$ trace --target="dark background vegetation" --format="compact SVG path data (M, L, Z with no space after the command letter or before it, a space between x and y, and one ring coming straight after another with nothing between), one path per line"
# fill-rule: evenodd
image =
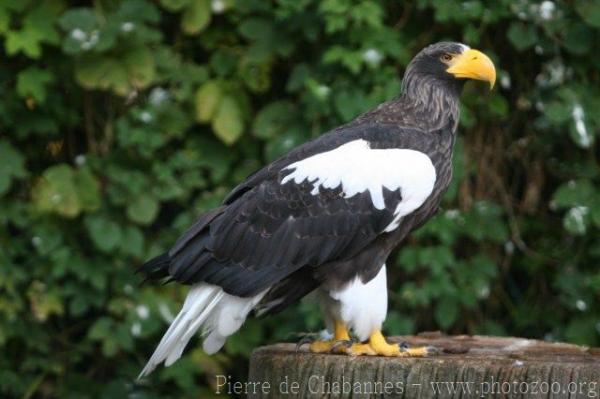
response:
M384 330L393 335L440 329L449 333L510 335L600 345L600 180L598 135L600 123L600 7L599 1L469 1L421 0L410 1L290 0L156 0L40 1L0 1L0 397L101 397L108 398L209 397L215 374L228 374L243 381L250 351L260 345L297 338L296 334L322 328L316 305L305 302L270 320L250 320L217 356L209 357L194 343L174 367L159 370L140 388L132 383L180 305L187 289L177 286L140 286L132 271L145 260L167 249L196 216L218 203L233 186L252 171L295 146L398 94L402 72L410 58L425 45L444 39L462 41L491 55L500 73L496 89L490 93L484 84L468 83L465 89L453 184L437 217L411 237L389 263L390 313Z

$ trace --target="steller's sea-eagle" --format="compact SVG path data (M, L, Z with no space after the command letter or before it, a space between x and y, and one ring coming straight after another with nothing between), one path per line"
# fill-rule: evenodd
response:
M401 95L359 116L354 120L302 145L251 175L228 194L222 205L205 213L183 234L169 251L145 263L139 270L149 279L166 279L191 286L185 302L140 375L145 376L163 361L167 367L179 358L190 339L198 330L202 331L204 351L212 355L224 345L226 338L238 330L252 309L264 314L276 313L313 291L318 291L327 328L334 335L330 341L315 341L309 346L312 352L330 352L338 341L350 341L350 330L360 342L344 346L342 351L351 355L421 356L428 354L427 348L403 348L387 342L380 331L387 312L386 259L411 231L420 226L435 214L452 177L452 154L459 117L459 96L466 78L486 81L493 87L496 75L494 65L486 55L461 43L441 42L427 47L417 54L407 67L403 80Z

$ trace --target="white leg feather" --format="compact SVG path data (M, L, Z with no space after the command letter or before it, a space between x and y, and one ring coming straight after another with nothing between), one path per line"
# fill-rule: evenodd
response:
M339 320L343 321L345 325L353 331L359 340L363 341L369 338L369 335L375 330L380 330L383 322L387 314L387 295L386 266L384 264L378 274L371 280L365 284L357 277L342 289L338 291L330 291L328 294L334 302L324 302L326 312L332 314Z

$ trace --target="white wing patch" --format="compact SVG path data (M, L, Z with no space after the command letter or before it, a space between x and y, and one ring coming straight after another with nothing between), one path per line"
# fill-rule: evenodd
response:
M312 195L319 195L319 188L334 189L341 185L345 199L368 190L374 207L379 210L385 209L383 188L393 191L400 190L402 198L394 213L395 218L384 231L388 232L397 228L402 217L412 212L422 205L432 192L436 178L435 168L427 155L418 151L407 149L371 149L367 141L360 139L345 144L335 149L315 155L289 165L284 169L295 169L282 180L281 184L285 184L290 181L299 184L307 180L313 185Z

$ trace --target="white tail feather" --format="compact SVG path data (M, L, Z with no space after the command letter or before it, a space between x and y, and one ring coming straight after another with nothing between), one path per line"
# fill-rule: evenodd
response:
M267 290L253 297L243 298L227 294L218 286L202 283L191 288L181 310L164 335L147 364L139 375L138 379L149 375L160 363L164 362L165 366L169 366L179 359L189 341L201 327L205 336L203 346L206 352L210 354L216 353L224 344L227 337L237 331L242 325L250 311L255 307L265 294Z

